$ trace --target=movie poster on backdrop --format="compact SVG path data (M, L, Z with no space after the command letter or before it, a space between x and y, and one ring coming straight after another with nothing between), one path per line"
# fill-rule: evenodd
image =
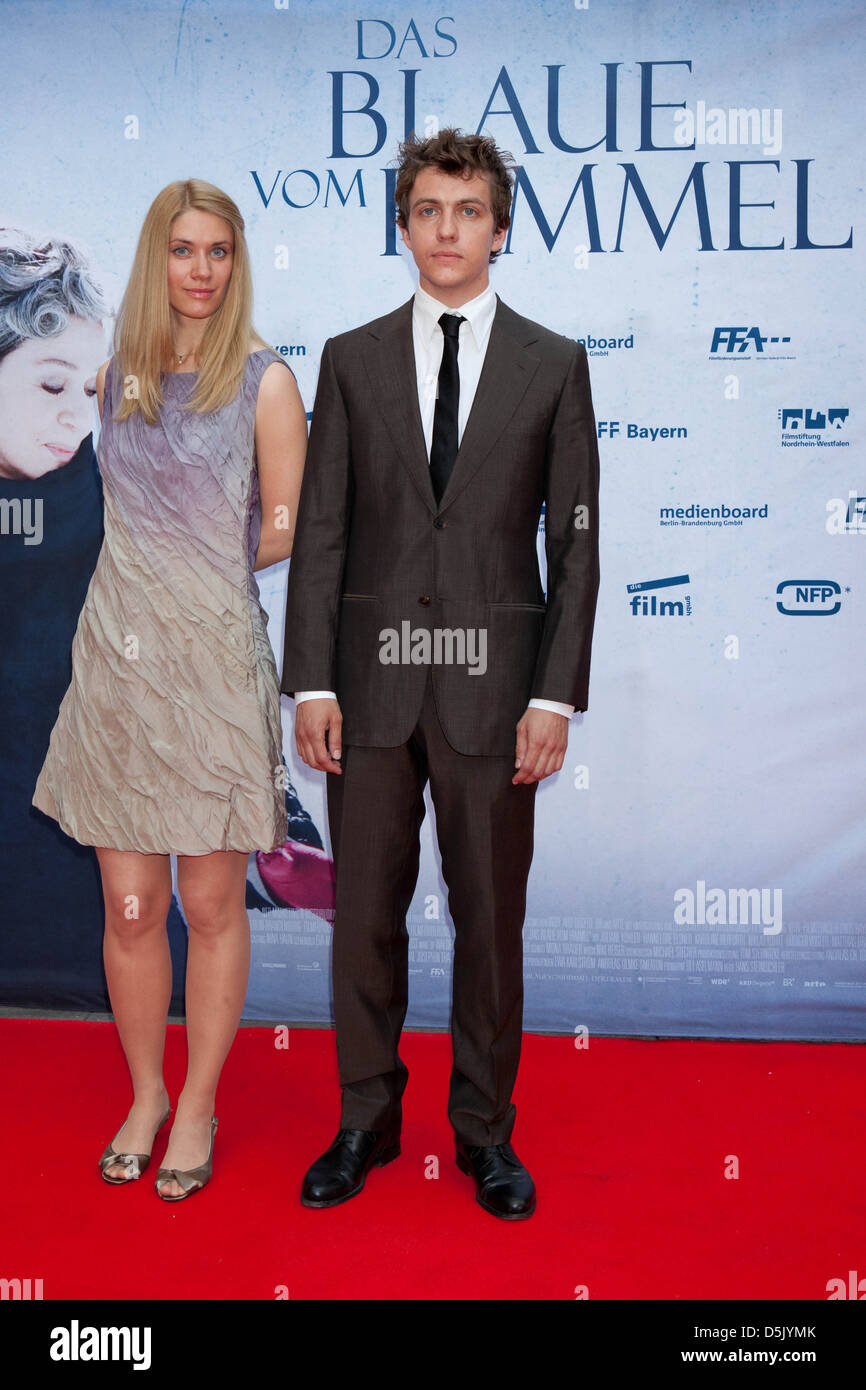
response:
M807 10L735 0L685 14L673 0L482 5L469 0L360 11L353 4L238 0L228 6L141 4L120 25L108 0L83 6L19 4L3 14L9 50L35 56L6 75L4 227L57 227L89 249L100 278L122 288L147 203L169 180L196 175L222 186L238 201L248 225L259 331L294 368L309 412L324 341L405 302L414 291L413 265L393 224L393 161L400 138L450 125L491 134L518 164L511 228L491 282L506 304L587 346L601 457L601 582L588 713L573 716L566 766L539 789L525 932L526 1028L585 1036L585 1031L814 1039L863 1036L859 880L866 826L866 755L859 731L865 670L857 620L866 529L866 479L856 462L863 270L856 225L862 194L851 160L857 137L853 102L865 53L857 6L825 0ZM289 840L271 855L251 855L246 889L254 945L247 1018L328 1022L330 1016L329 955L332 870L322 777L300 763L292 737L293 702L282 701ZM453 935L428 802L417 891L410 909L410 1026L447 1025ZM18 946L17 977L34 980L56 956L58 995L99 990L100 917L92 894L78 896L74 869L90 863L65 845L52 879L74 904L34 950ZM61 532L26 545L36 515L8 495L22 479L3 465L4 570L14 561L19 636L34 626L25 613L54 582L39 571ZM98 543L98 500L90 455L87 496L65 608L74 608ZM257 575L277 661L281 657L286 565ZM32 817L6 834L26 877L37 861ZM90 100L71 102L67 83L33 86L43 72L96 75ZM0 363L0 439L15 435L22 411L2 389L15 354ZM55 686L32 691L34 741L52 726ZM27 941L29 900L20 893L11 933ZM83 965L63 960L70 911ZM39 628L59 654L71 637L69 610L62 632ZM537 539L541 582L546 583L544 516ZM174 899L177 950L182 948L182 905ZM81 438L99 430L92 409ZM87 370L100 354L88 341Z

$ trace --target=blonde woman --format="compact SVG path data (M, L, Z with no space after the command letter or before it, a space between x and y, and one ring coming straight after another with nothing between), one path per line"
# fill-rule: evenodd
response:
M111 1004L133 1083L133 1107L98 1163L104 1180L117 1185L140 1177L171 1106L162 1073L166 1019L171 990L171 961L165 925L172 889L169 855L177 854L178 887L189 929L186 993L188 1067L155 1191L172 1202L201 1189L212 1174L217 1083L239 1022L248 982L250 946L244 892L249 852L277 848L286 838L278 680L253 572L290 556L306 446L306 417L293 374L252 330L250 271L242 217L232 200L210 184L193 179L171 184L158 195L145 218L115 334L115 354L96 376L102 428L97 452L105 496L105 539L74 637L72 681L64 697L32 801L74 838L97 849L105 907L104 961Z

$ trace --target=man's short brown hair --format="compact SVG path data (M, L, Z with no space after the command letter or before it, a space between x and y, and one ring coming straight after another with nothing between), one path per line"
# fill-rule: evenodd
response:
M446 173L468 178L475 174L487 175L489 184L494 227L497 232L509 227L514 180L512 154L499 150L492 138L486 136L465 134L454 128L445 128L431 138L419 139L414 135L399 145L399 161L395 192L398 226L408 229L410 194L418 174L425 168L437 168ZM493 251L489 257L492 263L502 251Z

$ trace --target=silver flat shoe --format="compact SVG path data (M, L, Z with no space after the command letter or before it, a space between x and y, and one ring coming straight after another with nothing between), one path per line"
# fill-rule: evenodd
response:
M157 1194L164 1202L175 1202L185 1200L189 1195L202 1188L210 1180L212 1173L214 1141L218 1122L215 1116L211 1121L209 1154L205 1163L191 1170L175 1170L161 1167L158 1171L154 1186ZM172 1180L184 1189L182 1195L165 1195L160 1190L159 1183Z
M104 1181L111 1185L123 1185L139 1178L149 1165L151 1154L118 1153L113 1149L113 1144L109 1143L99 1160L100 1173ZM125 1165L126 1173L125 1177L108 1176L106 1170L116 1164ZM154 1133L154 1143L159 1132L170 1117L171 1109L170 1105Z

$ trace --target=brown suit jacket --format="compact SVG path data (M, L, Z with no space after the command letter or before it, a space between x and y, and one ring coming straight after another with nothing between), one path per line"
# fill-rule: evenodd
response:
M533 697L587 707L591 644L598 585L598 451L585 348L516 314L499 298L478 386L451 477L439 504L434 498L418 402L412 331L412 301L366 325L329 339L324 345L288 584L282 691L334 689L343 713L343 744L389 747L406 742L417 722L431 665L437 713L449 743L459 752L482 755L514 753L515 726ZM545 505L547 597L541 586L535 545L542 501ZM461 661L461 633L470 643Z

